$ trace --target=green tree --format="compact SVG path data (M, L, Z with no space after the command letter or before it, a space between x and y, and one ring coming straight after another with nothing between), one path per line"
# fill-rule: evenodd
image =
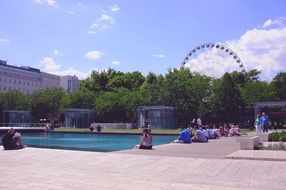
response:
M64 108L78 108L93 109L94 107L95 98L95 94L93 92L87 91L78 91L74 93L69 93L62 98L61 101L61 107Z
M61 100L65 94L64 90L61 88L46 88L38 91L34 91L31 95L30 104L30 108L31 114L36 118L34 119L38 120L43 118L53 120L57 120L59 115L60 104Z
M226 73L222 78L220 83L218 87L214 98L215 102L215 108L214 108L219 120L221 121L234 122L239 121L242 114L244 110L245 105L241 97L240 92L234 81L229 73Z
M280 100L286 100L286 72L281 72L279 73L273 78L272 83L275 88L277 96Z
M140 106L146 105L146 97L142 92L142 91L137 90L135 91L127 91L122 98L122 104L124 105L126 112L126 121L128 122L132 122L132 123L136 122L137 118L137 108Z
M118 91L106 92L102 92L97 98L95 102L96 117L98 122L125 122L127 117L126 116L126 109L123 103L122 102L122 98L127 92L127 91L120 89Z
M0 93L0 106L4 111L4 109L15 110L27 110L29 106L29 96L16 91L10 91L12 92Z
M114 90L120 88L125 88L129 90L138 90L143 83L145 79L143 75L140 72L136 71L131 73L129 72L122 75L117 75L111 78L110 79L108 82L108 88Z
M80 90L83 91L87 91L96 92L105 91L108 81L108 72L104 71L101 72L93 70L90 76L86 79L81 82L80 86ZM111 72L110 70L109 72Z
M162 95L166 106L167 105L179 108L178 109L178 114L180 124L186 124L190 122L193 118L198 116L198 114L205 114L206 110L206 104L208 101L210 94L210 78L196 74L191 74L188 69L181 68L180 70L176 69L170 70L166 77L163 87L164 87Z
M165 80L163 76L161 75L158 76L158 77L153 73L149 73L146 78L144 82L141 87L141 91L140 91L144 99L145 106L146 105L161 105L165 104L163 100L164 92L164 88L163 88Z
M253 106L255 102L264 101L272 101L276 99L275 92L275 88L270 84L266 82L260 81L253 81L240 88L242 98L247 105Z

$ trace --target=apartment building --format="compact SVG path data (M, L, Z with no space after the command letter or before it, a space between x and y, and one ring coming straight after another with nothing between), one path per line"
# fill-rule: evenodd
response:
M68 75L66 76L61 76L60 79L60 86L65 90L68 92L74 92L78 89L79 85L79 81L77 77L76 76L72 76Z
M6 61L0 60L0 92L18 91L22 93L27 94L31 93L35 90L46 88L57 88L61 87L70 92L75 92L79 84L77 76L63 76L63 77L56 75L42 72L38 69L26 66L16 67L18 66L8 65ZM74 82L70 82L70 87L68 80L72 80ZM61 82L61 80L66 81L68 82Z

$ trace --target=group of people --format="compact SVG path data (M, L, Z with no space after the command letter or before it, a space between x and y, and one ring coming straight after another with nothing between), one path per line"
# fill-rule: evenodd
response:
M92 124L89 128L92 133L96 128L96 132L101 132L102 128L99 124L97 127L94 127Z
M23 144L21 138L21 134L15 131L14 128L10 128L6 134L2 137L2 144L5 150L10 150L21 149L26 147L27 146Z
M262 114L257 114L257 116L255 122L255 128L257 133L260 132L268 132L269 124L269 117L264 113L266 112L262 112Z
M241 135L239 126L238 125L230 124L226 124L223 126L215 126L211 127L207 126L195 126L194 129L190 128L183 128L179 136L174 142L177 143L188 143L197 142L204 143L208 142L209 139L215 139L220 137L223 136L229 137L230 136L239 136Z
M222 136L230 137L231 136L240 136L241 134L240 130L239 125L231 124L226 124L218 126L203 126L201 122L201 121L200 117L198 120L199 122L193 127L183 128L180 133L178 137L174 142L175 143L190 143L195 142L204 143L208 142L209 139L216 139L221 137ZM147 127L142 129L142 137L140 143L133 148L137 149L152 149L153 144L152 142L151 127Z

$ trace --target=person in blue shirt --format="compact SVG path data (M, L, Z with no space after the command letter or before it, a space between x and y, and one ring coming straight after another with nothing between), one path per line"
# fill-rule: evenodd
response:
M195 142L201 142L203 143L208 142L208 139L204 133L200 128L196 127L196 131L193 137L192 136L192 141Z
M268 132L269 124L269 117L264 113L266 112L262 112L261 123L261 124L263 128L263 132Z
M191 140L191 134L189 130L187 129L183 129L180 134L178 138L179 139L177 139L173 142L178 143L189 143L193 142Z

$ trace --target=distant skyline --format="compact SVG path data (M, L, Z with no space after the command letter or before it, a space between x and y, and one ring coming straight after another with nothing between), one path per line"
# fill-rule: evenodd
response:
M133 1L123 0L119 1L103 0L0 0L0 59L7 60L10 65L35 67L45 72L61 75L77 75L80 79L84 79L94 70L103 70L111 68L125 72L139 71L146 76L150 71L159 74L166 74L170 68L178 68L187 54L198 45L209 42L219 42L231 48L242 60L247 70L258 69L262 71L261 78L265 80L270 80L280 71L286 72L286 0L182 0L178 1L172 0L144 0ZM231 66L223 63L216 72L228 72ZM199 67L193 63L192 67Z

